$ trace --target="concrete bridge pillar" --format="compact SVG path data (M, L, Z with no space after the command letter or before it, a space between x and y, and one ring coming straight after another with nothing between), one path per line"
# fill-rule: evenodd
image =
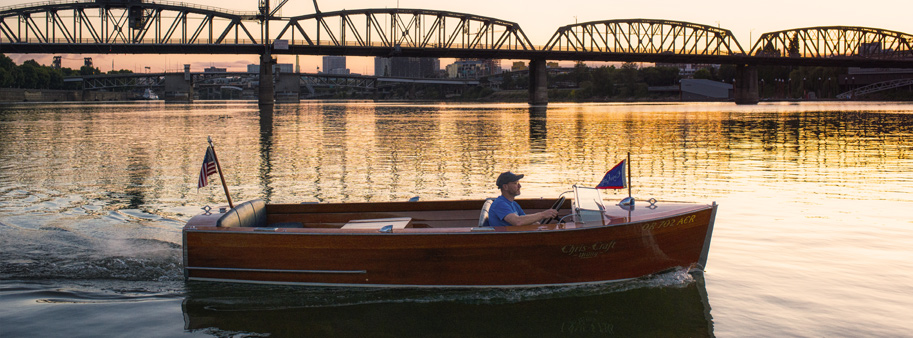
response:
M183 73L169 73L164 75L164 100L167 102L193 102L193 84L192 77L190 73L189 65L185 65Z
M546 59L535 59L530 61L529 68L529 105L547 105L548 101Z
M259 90L258 103L261 105L274 105L275 90L274 87L273 67L276 63L276 60L272 57L268 51L261 55L259 74Z
M758 74L756 66L740 64L736 66L735 82L733 88L734 92L733 95L736 104L753 105L759 103Z

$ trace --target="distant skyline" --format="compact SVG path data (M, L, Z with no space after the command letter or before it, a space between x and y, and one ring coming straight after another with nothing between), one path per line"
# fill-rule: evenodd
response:
M863 2L838 0L826 1L773 0L751 3L716 0L684 1L656 0L646 3L637 1L604 2L576 0L554 1L526 0L505 0L499 1L471 0L453 1L401 0L370 1L362 0L318 1L320 11L327 12L348 9L375 8L419 8L466 13L496 18L518 23L534 45L544 45L558 27L579 22L637 18L682 21L730 29L747 52L758 36L767 32L815 26L856 26L886 29L913 34L913 3L908 0L872 0ZM256 55L70 55L62 55L64 67L77 68L81 66L83 57L92 57L96 67L104 71L111 70L112 60L115 68L143 72L148 65L153 72L178 69L189 63L194 71L212 66L234 70L246 70L246 65L259 62ZM257 0L227 2L212 0L186 0L185 3L242 11L256 11ZM313 1L288 2L281 10L281 16L294 16L314 13ZM373 74L373 58L349 57L347 63L352 73ZM29 58L49 66L53 55L47 54L15 54L10 56L18 65ZM302 56L300 60L302 72L315 72L321 61L321 56ZM33 1L0 0L0 7L25 4ZM279 63L295 63L295 56L279 56ZM453 60L442 59L442 67ZM502 65L508 67L506 60Z

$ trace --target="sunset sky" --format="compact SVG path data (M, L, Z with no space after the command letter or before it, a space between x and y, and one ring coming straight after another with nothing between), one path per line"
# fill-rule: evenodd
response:
M798 0L739 1L709 0L687 1L656 0L650 1L593 1L575 0L553 1L529 0L462 0L458 1L394 0L374 1L360 0L318 1L319 9L324 12L346 9L375 8L418 8L467 13L518 22L534 45L544 45L558 27L576 22L637 18L675 20L715 26L731 30L746 51L757 37L766 32L814 26L860 26L886 29L913 34L913 3L909 0L871 0L867 1L821 0L808 1ZM152 71L175 70L189 63L195 72L209 66L224 67L233 70L244 70L247 64L257 62L257 57L252 55L63 55L63 66L73 68L81 66L83 57L92 56L97 67L104 71L110 70L113 62L114 68L141 71L148 65ZM188 0L187 3L244 11L255 11L258 3L254 0L238 1ZM313 1L308 0L293 0L283 7L281 16L293 16L314 13ZM348 66L353 73L373 74L373 61L369 58L348 57ZM314 72L320 64L320 56L300 56L302 72ZM30 54L26 55L10 55L17 64L32 58L43 64L51 64L51 55ZM32 1L0 0L0 7L24 4ZM295 63L295 56L281 56L279 63ZM443 60L442 67L450 61ZM501 65L510 66L506 61Z

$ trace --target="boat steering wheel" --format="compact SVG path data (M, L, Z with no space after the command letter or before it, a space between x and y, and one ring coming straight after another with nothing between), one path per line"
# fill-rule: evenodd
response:
M550 209L553 209L557 211L560 210L561 206L562 206L566 199L566 197L562 195L556 201L552 206ZM555 219L555 217L550 217L546 219L545 219L540 223L543 224L547 224L551 222L551 221Z

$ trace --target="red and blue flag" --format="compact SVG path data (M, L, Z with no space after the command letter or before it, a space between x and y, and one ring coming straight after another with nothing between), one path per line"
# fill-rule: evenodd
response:
M601 181L596 187L598 189L621 189L625 188L626 178L626 160L623 160L607 172Z

